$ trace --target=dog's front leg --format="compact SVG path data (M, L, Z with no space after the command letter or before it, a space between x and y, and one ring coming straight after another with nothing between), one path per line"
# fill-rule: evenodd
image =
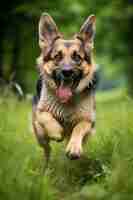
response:
M86 136L90 133L92 127L92 123L87 121L82 121L78 123L74 128L72 132L72 134L68 144L66 148L66 154L67 154L69 158L74 159L79 158L81 155L83 151L82 148L82 144L85 137Z
M43 112L39 110L35 110L37 111L34 114L34 116L33 125L37 139L41 147L43 147L44 151L44 153L46 160L46 164L44 168L45 169L48 167L48 163L50 158L50 150L51 152L50 143L50 139L53 139L57 141L61 140L63 137L63 133L62 135L63 129L59 123L55 120L51 114L47 112Z
M43 127L41 126L37 120L33 120L33 126L37 140L38 140L38 142L43 149L44 151L44 156L46 160L45 167L44 165L43 170L47 169L50 157L51 147L50 148L49 138L45 135Z
M57 141L61 141L63 138L63 129L62 127L57 120L53 117L51 113L46 112L38 110L37 109L36 116L37 120L40 125L41 125L44 130L44 132L47 138L52 139Z

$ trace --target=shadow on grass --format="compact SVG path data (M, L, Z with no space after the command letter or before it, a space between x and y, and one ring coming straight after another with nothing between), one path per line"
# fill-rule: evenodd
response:
M64 155L59 155L57 156L52 158L49 167L47 174L50 178L51 176L52 185L57 188L60 192L67 193L72 191L72 192L76 191L75 192L80 189L85 185L87 184L87 185L100 182L104 177L105 179L106 172L104 164L99 160L97 159L87 158L89 157L85 156L78 160L70 160Z

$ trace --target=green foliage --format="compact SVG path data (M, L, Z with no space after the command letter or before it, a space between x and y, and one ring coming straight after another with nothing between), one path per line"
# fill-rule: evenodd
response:
M101 93L97 95L97 118L96 133L85 146L85 155L81 160L71 161L65 156L64 148L66 144L60 144L52 143L53 152L49 167L44 177L43 174L43 167L45 163L42 152L31 130L31 103L27 102L18 102L14 97L4 98L0 97L0 135L1 139L0 144L0 155L1 159L0 176L0 196L2 200L13 200L20 199L28 200L30 199L35 200L39 199L54 200L64 199L65 200L78 200L82 199L101 200L126 200L124 199L133 200L133 194L132 188L133 182L133 158L132 154L133 150L133 127L132 123L133 113L133 101L126 95L126 91L120 90L107 93Z

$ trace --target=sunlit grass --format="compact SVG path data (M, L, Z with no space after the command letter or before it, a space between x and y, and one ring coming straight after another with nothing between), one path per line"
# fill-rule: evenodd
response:
M31 102L23 101L19 102L14 97L4 98L0 97L0 160L0 200L15 200L19 199L26 200L32 199L33 200L78 200L82 199L109 200L133 200L133 193L132 189L133 183L133 158L132 154L133 150L133 125L132 121L133 117L133 101L127 96L126 91L120 90L110 92L97 94L97 116L96 133L90 140L85 147L85 154L84 158L78 161L71 161L66 158L64 150L64 144L52 143L53 152L48 171L44 177L42 171L44 163L43 155L40 147L39 147L31 130Z

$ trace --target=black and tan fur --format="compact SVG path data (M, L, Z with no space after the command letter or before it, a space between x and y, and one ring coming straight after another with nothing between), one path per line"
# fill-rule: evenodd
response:
M81 28L79 33L75 35L71 40L65 40L58 30L56 25L51 17L47 13L43 13L40 19L39 24L39 45L41 50L41 54L37 61L40 74L40 79L37 86L37 94L34 98L33 105L33 125L35 133L39 143L44 149L45 154L47 159L49 159L50 149L50 140L62 141L65 137L67 139L66 154L71 158L79 158L83 152L82 146L86 137L91 134L91 133L94 128L95 118L95 96L94 92L93 83L95 72L95 64L92 55L95 30L95 15L90 15ZM62 72L63 74L63 79L65 75L65 81L69 80L68 85L71 89L71 95L70 99L66 102L62 102L56 93L60 84L62 83ZM71 73L73 74L73 78L71 78Z

